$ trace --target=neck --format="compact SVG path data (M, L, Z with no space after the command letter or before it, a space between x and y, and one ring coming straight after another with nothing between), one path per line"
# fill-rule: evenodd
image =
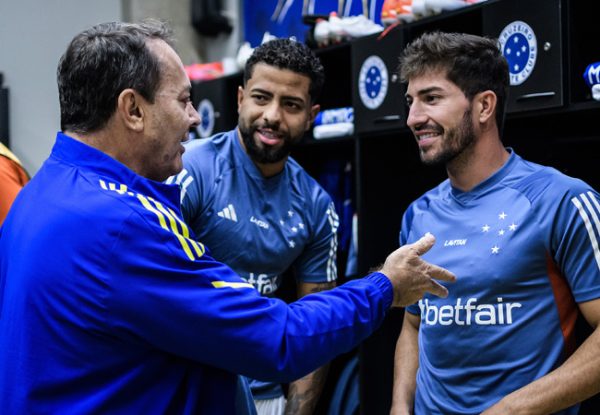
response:
M476 186L491 176L496 172L504 165L508 158L509 154L502 144L497 133L480 136L474 144L446 165L447 172L452 186L466 192L471 190Z
M105 128L98 131L87 133L78 133L71 131L65 131L65 134L98 150L106 154L125 165L140 175L140 173L135 151L129 144L129 140L123 140L123 134L110 128Z

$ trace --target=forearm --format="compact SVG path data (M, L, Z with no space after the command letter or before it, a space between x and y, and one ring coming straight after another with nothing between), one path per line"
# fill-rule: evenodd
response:
M328 363L305 376L295 381L291 382L289 386L285 414L293 415L298 414L304 415L313 413L323 388L328 370ZM298 297L301 298L307 295L333 289L336 285L335 281L330 282L312 283L300 282L297 287Z
M316 407L324 385L329 366L325 365L302 378L290 383L288 393L287 402L285 410L285 415L308 415L313 413Z
M397 415L413 413L415 391L416 389L416 375L418 367L418 317L406 313L403 324L402 330L397 343L395 353L394 379L392 407L391 414Z
M510 413L515 415L524 414L549 414L571 406L592 396L600 391L600 332L598 326L594 331L569 359L562 365L547 375L508 395L495 405L482 414L490 415Z

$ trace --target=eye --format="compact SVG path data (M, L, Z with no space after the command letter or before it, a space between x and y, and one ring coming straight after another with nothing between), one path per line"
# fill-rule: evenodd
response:
M292 110L297 111L303 108L297 103L295 102L288 102L284 105Z
M430 104L434 104L442 98L438 95L436 95L430 94L425 96L424 101Z
M260 94L255 94L253 95L252 96L253 100L259 104L265 103L268 101L268 97L264 95Z

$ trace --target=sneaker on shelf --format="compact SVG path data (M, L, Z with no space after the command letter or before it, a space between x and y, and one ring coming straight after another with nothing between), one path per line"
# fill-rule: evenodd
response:
M238 50L235 60L237 65L240 70L243 70L246 62L252 54L254 50L251 46L249 42L244 42ZM277 39L277 37L272 35L268 32L265 32L261 41L261 45L271 40Z
M330 28L329 21L320 17L316 22L314 29L313 35L318 47L324 47L329 45L330 41Z
M381 15L381 21L384 26L389 26L397 22L398 18L398 11L400 7L401 0L385 0L382 6Z
M409 23L413 21L417 18L421 11L426 11L423 4L424 0L386 0L382 7L381 22L388 26L398 22L405 23Z
M439 14L445 11L450 11L465 7L469 5L469 2L462 0L425 0L425 7L433 14Z
M410 6L410 10L413 15L413 19L409 21L420 19L424 17L430 16L432 15L431 10L427 8L427 0L412 0L412 5ZM409 23L408 19L406 22Z
M246 62L252 54L253 53L253 49L250 44L249 42L244 42L240 47L238 50L236 57L236 63L238 67L238 69L243 70L245 66Z
M370 20L363 15L352 16L340 18L335 14L331 14L329 20L330 40L335 43L343 41L357 38L381 32L385 29L380 25Z

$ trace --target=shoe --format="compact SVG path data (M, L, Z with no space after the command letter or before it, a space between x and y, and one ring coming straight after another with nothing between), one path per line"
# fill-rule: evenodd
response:
M386 27L398 22L405 23L409 23L415 20L414 6L416 6L417 10L424 0L385 0L385 1L382 7L381 20ZM424 6L420 8L424 10Z
M314 29L313 34L314 39L318 47L324 47L329 45L330 41L330 30L329 21L325 19L319 18L316 22Z
M382 6L381 15L381 21L384 26L389 26L397 22L398 18L398 11L400 7L400 0L385 0Z
M329 39L331 43L337 43L381 32L385 29L382 26L375 23L362 15L339 18L336 13L331 13L328 21ZM326 29L322 29L324 33Z
M235 60L237 65L240 70L244 70L246 62L252 54L254 50L251 46L249 42L244 42L238 50ZM272 35L268 32L265 32L261 41L261 45L271 40L277 39L277 37Z
M430 13L435 14L439 14L445 11L450 11L465 7L469 5L466 0L425 0L425 7L428 9Z

